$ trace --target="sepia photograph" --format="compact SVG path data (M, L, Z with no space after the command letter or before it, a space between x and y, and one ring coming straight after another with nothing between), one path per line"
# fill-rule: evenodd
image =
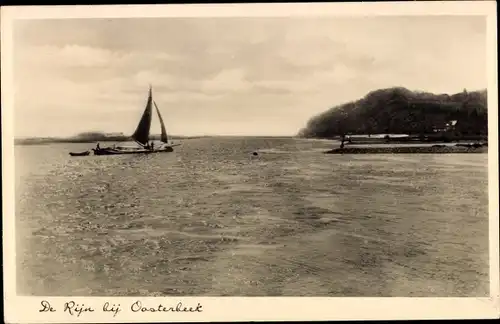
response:
M376 15L372 4L358 14L348 14L353 6L322 11L317 3L301 14L298 6L287 15L284 4L253 11L221 5L198 15L187 6L144 6L144 14L130 6L102 6L110 11L88 8L78 15L78 7L57 10L52 7L2 9L2 127L4 203L10 198L9 211L4 208L4 252L12 261L5 279L14 290L10 294L33 301L33 314L56 310L74 319L93 308L104 311L167 312L202 312L201 297L380 297L484 298L498 304L498 254L498 243L489 242L498 238L498 199L498 162L497 139L496 19L494 2L477 2L493 13L432 14L410 13ZM158 306L157 298L170 299L173 306ZM104 310L100 301L90 306L93 297L107 303ZM180 311L179 298L189 298ZM171 8L183 7L179 15Z

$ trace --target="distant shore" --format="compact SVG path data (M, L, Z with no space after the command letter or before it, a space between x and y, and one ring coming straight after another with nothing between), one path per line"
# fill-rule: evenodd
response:
M79 137L71 138L18 138L14 139L14 145L39 145L43 144L64 143L85 143L108 142L121 142L134 141L129 137L124 136L120 137L111 137L89 138L77 138ZM192 139L209 137L211 136L172 136L169 138L175 140L188 139ZM151 140L160 140L159 136L151 138Z
M337 148L324 152L327 154L448 154L453 153L453 154L476 153L487 153L488 149L487 145L457 145L453 146L447 145L434 145L432 146L410 146L388 147L351 147Z
M110 136L88 137L78 137L61 138L54 137L24 138L14 138L14 145L39 145L61 143L95 143L99 142L103 143L110 142L131 142L134 140L126 136ZM295 136L275 136L271 135L267 136L261 135L256 135L252 136L246 135L201 135L197 136L170 136L170 140L186 140L191 139L214 138L214 137L221 138L245 138L249 137L256 138L298 138ZM159 141L161 136L155 135L149 139Z

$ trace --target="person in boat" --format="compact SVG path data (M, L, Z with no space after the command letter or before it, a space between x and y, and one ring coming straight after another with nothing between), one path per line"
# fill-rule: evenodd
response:
M96 150L100 150L100 145L101 144L97 143L96 148Z

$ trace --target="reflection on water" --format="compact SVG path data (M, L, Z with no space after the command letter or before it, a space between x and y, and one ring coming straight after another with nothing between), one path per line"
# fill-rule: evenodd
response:
M18 293L40 295L152 295L329 296L486 296L488 292L487 154L423 155L327 155L319 153L329 148L329 142L288 139L243 138L205 138L185 141L174 153L139 156L70 157L67 152L87 149L88 144L61 144L16 147L16 201L18 280Z

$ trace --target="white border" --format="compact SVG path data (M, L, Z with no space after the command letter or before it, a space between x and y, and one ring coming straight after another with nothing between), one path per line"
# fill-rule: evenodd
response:
M5 322L10 323L137 322L245 321L284 320L336 320L435 319L446 318L453 319L496 318L500 317L499 278L498 159L498 122L496 1L446 2L436 2L359 3L281 4L164 5L62 6L1 7L2 144L3 216L4 287ZM27 297L15 296L15 263L14 180L13 118L12 55L12 23L14 19L57 18L172 17L267 17L310 16L371 16L376 15L487 15L487 43L489 130L489 201L490 223L489 233L490 243L490 298L338 298L282 297L278 298L208 297L151 298L127 297ZM138 299L151 306L161 303L174 306L180 301L187 305L203 304L203 313L132 313L129 306ZM40 303L44 298L60 310L64 302L71 300L99 310L75 318L60 311L52 313L39 314ZM122 312L116 317L99 311L105 301L122 306Z

